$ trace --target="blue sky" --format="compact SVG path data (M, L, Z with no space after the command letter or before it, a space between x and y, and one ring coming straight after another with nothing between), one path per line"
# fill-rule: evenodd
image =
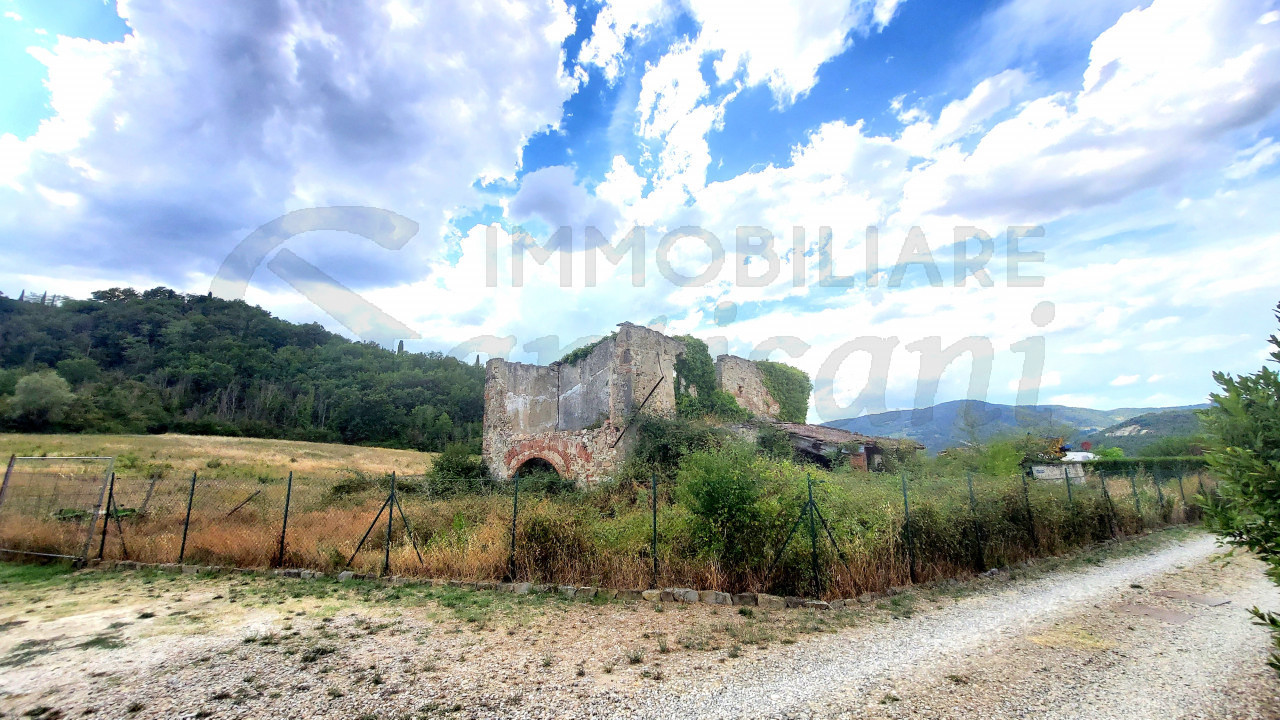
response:
M81 295L118 284L239 295L293 321L319 321L350 336L474 356L545 362L627 320L705 338L714 350L791 362L815 376L814 421L966 397L1105 407L1189 404L1204 401L1215 369L1244 373L1261 366L1280 291L1279 191L1280 13L1274 0L1148 2L1009 0L967 3L896 0L718 3L705 0L432 4L400 0L342 3L35 2L0 0L6 82L0 114L0 289ZM308 208L380 208L405 219L396 236L361 210L331 210L320 223ZM955 282L956 257L976 255L991 250L983 272ZM245 237L291 212L249 250L232 255ZM1021 273L1043 281L1018 281L1009 258L1021 251ZM612 250L642 236L639 255ZM1011 243L1010 228L1041 228Z

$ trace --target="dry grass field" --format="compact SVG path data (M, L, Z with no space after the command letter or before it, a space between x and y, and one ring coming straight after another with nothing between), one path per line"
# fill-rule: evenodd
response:
M435 454L414 451L297 441L172 434L156 435L108 435L0 434L0 456L116 456L118 471L138 469L149 475L153 471L168 474L188 474L193 471L208 472L212 462L221 477L236 476L255 478L262 476L283 476L291 472L319 480L336 479L353 468L367 474L397 473L419 475L428 469Z

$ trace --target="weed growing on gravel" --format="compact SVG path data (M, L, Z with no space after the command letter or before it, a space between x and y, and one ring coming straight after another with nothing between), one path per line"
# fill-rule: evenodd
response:
M887 603L879 603L877 607L890 611L892 617L896 619L903 619L912 617L916 609L916 604L918 599L914 592L905 592L893 596L889 598Z
M640 664L644 659L644 654L643 650L636 648L627 652L627 659L628 663L634 665Z
M56 649L52 640L45 640L31 639L22 641L12 648L9 654L0 659L0 667L16 667L25 665L38 657Z
M86 649L94 649L111 650L125 647L126 644L122 638L114 634L99 634L77 645L76 647Z

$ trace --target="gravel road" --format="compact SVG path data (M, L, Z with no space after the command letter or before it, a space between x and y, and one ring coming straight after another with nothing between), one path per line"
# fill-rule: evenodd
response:
M702 604L596 604L549 597L229 575L207 576L116 572L79 574L51 585L0 585L0 716L145 720L204 718L318 718L486 720L490 718L1169 718L1239 720L1280 718L1280 682L1265 664L1270 638L1246 613L1251 605L1280 609L1280 590L1265 579L1261 562L1246 554L1230 554L1201 532L1173 531L1085 557L1116 556L1079 569L1016 571L965 583L924 589L843 610L738 610Z
M1215 572L1210 558L1221 551L1211 537L1199 536L1147 555L1114 561L1088 570L1048 576L995 594L970 597L948 608L830 638L808 640L721 680L713 687L693 687L678 696L656 696L636 708L633 716L684 718L795 717L1015 717L1083 718L1280 717L1276 682L1262 671L1267 647L1266 632L1250 623L1245 609L1256 604L1280 606L1280 591L1261 576L1256 565L1243 572ZM1036 642L1046 631L1066 626L1065 645L1085 654L1105 654L1074 667L1064 659L1041 668L1026 646L1053 652L1052 643ZM1216 608L1151 596L1150 588L1165 585L1215 594L1232 602ZM1167 607L1192 617L1181 624L1128 614L1113 607L1131 602L1140 595L1145 607ZM1023 682L1016 675L1041 674L1045 682ZM976 689L975 674L986 688Z

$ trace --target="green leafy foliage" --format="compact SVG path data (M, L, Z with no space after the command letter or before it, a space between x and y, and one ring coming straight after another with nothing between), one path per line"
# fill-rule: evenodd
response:
M646 414L637 422L637 440L632 453L633 464L638 466L636 478L646 480L649 471L657 471L665 477L672 473L686 456L695 453L716 450L731 442L732 438L728 431L710 424L700 419L676 418L665 418Z
M1161 438L1141 448L1137 453L1137 457L1163 457L1194 456L1203 455L1212 445L1211 441L1203 435L1199 434L1179 435Z
M61 421L67 408L74 398L68 382L52 371L44 370L24 376L16 382L14 395L9 402L9 416L22 428L41 429L57 423Z
M812 384L807 374L796 368L780 363L769 361L756 361L755 364L761 371L766 389L779 404L779 419L787 422L800 423L806 422L809 399L812 392Z
M1230 543L1250 549L1269 565L1268 575L1280 585L1280 375L1272 368L1264 367L1254 374L1235 376L1216 371L1213 376L1222 391L1211 395L1212 406L1201 415L1205 428L1215 445L1206 456L1212 469L1220 478L1220 498L1206 506L1206 516L1211 526ZM1271 354L1273 361L1280 362L1280 339L1273 335L1268 339L1275 349ZM1259 619L1277 629L1274 616L1258 614ZM1280 670L1280 653L1273 657L1273 666ZM1275 316L1280 320L1279 304Z
M353 343L314 324L298 325L275 318L257 306L201 295L184 295L162 287L144 292L118 288L93 293L93 299L46 306L0 298L0 401L5 406L0 429L51 431L136 433L175 431L188 433L282 438L438 450L451 442L467 442L478 452L483 410L484 369L438 353L396 353L371 343Z
M733 396L717 388L715 368L706 343L691 336L680 336L676 338L684 343L685 351L675 360L675 393L678 413L684 417L711 417L730 422L747 420L751 415L738 404Z
M586 345L574 349L570 351L558 361L563 364L574 365L589 356L595 349L608 340L613 339L617 334L616 330L608 335Z
M786 432L771 424L765 424L758 428L757 445L761 454L772 459L783 460L789 460L793 459L795 452L789 436Z
M461 443L450 443L445 448L435 459L432 464L431 475L437 478L462 479L477 479L487 477L489 473L482 459L471 453L471 449L468 445Z
M685 346L685 351L675 360L675 392L677 401L694 396L708 396L716 387L715 367L706 343L697 338L686 335L677 337Z
M1202 472L1209 466L1204 456L1184 456L1182 457L1151 457L1098 459L1086 463L1087 468L1098 475L1106 477L1123 477L1138 473L1148 473L1158 478L1165 479Z
M748 446L736 445L717 452L697 452L683 458L678 474L679 497L686 503L694 517L693 531L697 545L731 567L741 567L750 556L749 549L756 544L752 539L759 534L760 509L757 505L760 493L760 483L756 475L754 455Z

